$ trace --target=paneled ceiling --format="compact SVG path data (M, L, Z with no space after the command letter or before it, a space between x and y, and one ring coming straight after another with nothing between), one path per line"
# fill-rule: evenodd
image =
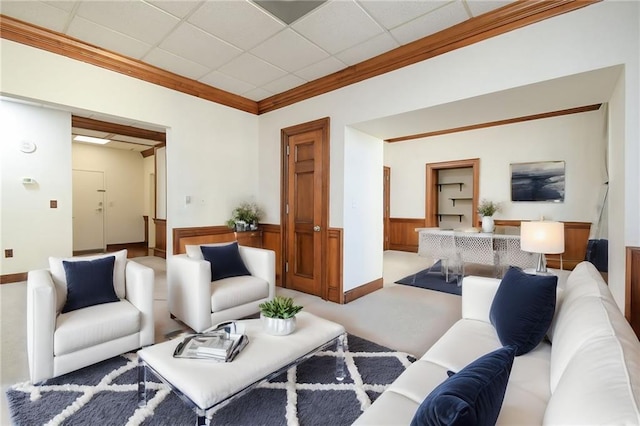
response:
M74 1L23 1L3 0L0 4L0 13L77 39L243 97L258 101L333 73L508 4L510 0L448 0L339 0L317 1L180 0Z

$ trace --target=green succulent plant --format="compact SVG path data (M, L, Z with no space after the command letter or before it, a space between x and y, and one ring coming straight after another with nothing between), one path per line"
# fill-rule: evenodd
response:
M271 318L287 319L293 317L304 308L298 305L294 305L292 297L275 296L272 300L260 304L259 309L263 316Z

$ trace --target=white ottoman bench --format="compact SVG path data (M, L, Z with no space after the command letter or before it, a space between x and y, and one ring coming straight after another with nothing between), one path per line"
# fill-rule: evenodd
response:
M207 412L228 403L234 398L245 394L258 384L277 376L291 367L309 358L317 352L326 348L337 341L340 354L344 351L345 330L342 325L326 320L305 312L301 312L296 315L297 321L296 331L286 336L273 336L263 332L260 319L242 320L249 343L232 362L222 363L209 360L178 358L173 357L174 350L181 340L177 339L147 347L137 352L140 361L138 390L140 407L146 405L146 375L148 370L152 371L158 378L170 386L174 392L194 410L197 416L197 425L205 425L209 423ZM345 377L343 356L338 356L336 364L336 378L341 381Z

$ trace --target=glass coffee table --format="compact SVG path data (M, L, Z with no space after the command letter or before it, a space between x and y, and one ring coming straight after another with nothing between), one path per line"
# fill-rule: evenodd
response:
M344 362L345 330L342 325L326 320L306 312L301 312L296 315L297 327L292 334L285 336L275 336L264 333L260 319L240 320L245 326L245 333L249 338L249 343L232 362L225 363L202 359L173 358L173 352L181 340L168 341L141 349L138 353L140 364L138 368L138 388L139 406L145 406L147 401L147 373L151 372L170 387L196 414L196 425L209 425L208 413L214 409L218 409L253 389L257 385L280 375L291 367L300 363L337 342L336 377L339 381L345 378Z

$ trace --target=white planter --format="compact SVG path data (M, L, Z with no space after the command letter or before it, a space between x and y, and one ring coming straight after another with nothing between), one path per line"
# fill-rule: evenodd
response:
M494 224L494 220L492 216L483 216L482 219L482 231L486 233L490 233L494 231L495 226Z
M291 334L295 330L296 326L296 317L285 319L264 317L266 316L260 315L264 331L269 334L274 335L279 335L279 336Z

